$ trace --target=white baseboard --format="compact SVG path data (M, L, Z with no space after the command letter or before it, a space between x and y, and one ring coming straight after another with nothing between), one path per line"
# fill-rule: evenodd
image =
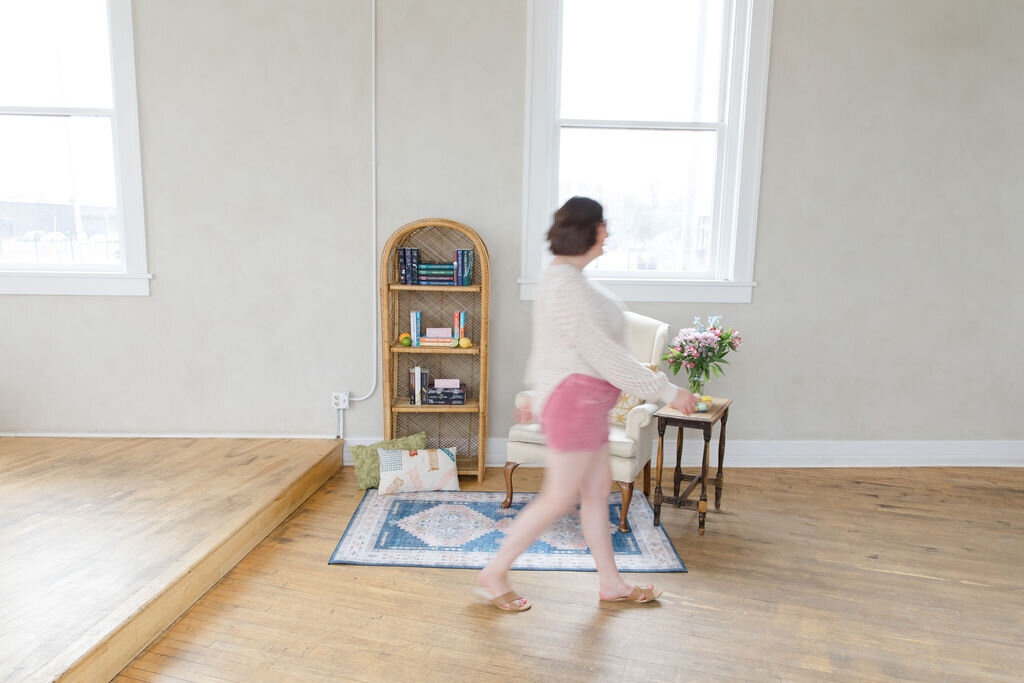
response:
M727 440L725 463L730 467L804 468L899 467L944 466L1024 467L1024 441L1001 440L983 441L885 441L823 440L811 441ZM334 439L334 435L265 434L125 434L89 433L0 433L0 437L107 438L243 438L276 439ZM506 438L488 438L486 466L502 467L506 459ZM684 440L683 466L699 466L703 444L698 435ZM349 465L353 462L350 449L352 445L367 445L380 441L382 437L345 437L344 464ZM664 460L666 466L675 464L675 443L673 439L665 439ZM717 464L717 437L711 440L711 464Z
M805 468L897 467L949 466L1024 467L1024 441L799 441L727 440L725 462L728 467ZM507 438L488 438L486 466L499 468L505 464ZM699 466L704 442L698 438L684 439L683 466ZM380 438L346 438L344 463L351 464L350 445L369 445ZM675 439L665 439L664 464L675 465ZM711 440L711 463L717 464L717 437Z

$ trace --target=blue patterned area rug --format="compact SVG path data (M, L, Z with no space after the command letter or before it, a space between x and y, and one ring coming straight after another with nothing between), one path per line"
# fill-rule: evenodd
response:
M514 517L536 494L516 493L511 508L503 509L499 506L505 497L505 492L443 491L379 495L376 489L368 489L330 559L329 564L346 564L451 568L482 568L494 555ZM629 511L630 533L622 535L617 528L621 507L621 494L615 491L609 500L610 520L609 528L618 567L625 572L685 572L686 568L663 529L653 526L653 510L643 494L634 495ZM516 561L513 570L595 571L595 565L583 538L578 511L561 518Z

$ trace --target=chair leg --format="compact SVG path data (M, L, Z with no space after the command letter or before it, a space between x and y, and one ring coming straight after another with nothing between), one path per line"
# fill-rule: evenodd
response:
M643 469L643 492L646 497L650 499L651 469L651 463L649 459Z
M507 509L511 504L513 496L512 477L514 470L518 467L519 463L513 462L506 462L504 469L504 475L506 486L506 499L501 504L502 508Z
M619 531L622 533L629 533L630 529L628 522L628 511L634 487L634 482L627 482L615 481L620 489L622 496L622 509L620 518Z

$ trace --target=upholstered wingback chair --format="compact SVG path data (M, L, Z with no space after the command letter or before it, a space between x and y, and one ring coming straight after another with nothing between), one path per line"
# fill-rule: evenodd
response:
M629 531L627 516L636 477L643 470L643 493L650 496L650 468L655 426L652 422L652 416L662 406L652 403L640 403L627 413L624 424L609 422L609 446L612 477L622 492L622 512L619 528L624 534ZM529 424L517 424L511 428L508 438L505 477L507 496L501 506L507 508L511 503L513 494L512 477L515 470L520 464L543 465L546 461L547 450L544 436L537 422ZM626 312L626 346L640 363L657 365L667 345L668 324L636 313ZM516 407L525 408L529 405L529 392L520 392L516 397Z

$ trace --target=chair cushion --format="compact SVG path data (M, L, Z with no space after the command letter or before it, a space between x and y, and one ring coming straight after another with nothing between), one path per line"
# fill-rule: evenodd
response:
M633 408L642 404L644 400L638 397L633 396L625 392L620 392L618 399L615 405L609 412L609 421L613 424L621 426L625 425L628 414ZM657 372L657 365L649 363L642 364L650 370Z
M623 458L635 458L634 442L627 437L624 428L616 425L609 425L609 448L611 455ZM535 444L541 446L546 444L543 432L541 431L539 423L517 424L510 429L508 438L509 442L521 442Z

